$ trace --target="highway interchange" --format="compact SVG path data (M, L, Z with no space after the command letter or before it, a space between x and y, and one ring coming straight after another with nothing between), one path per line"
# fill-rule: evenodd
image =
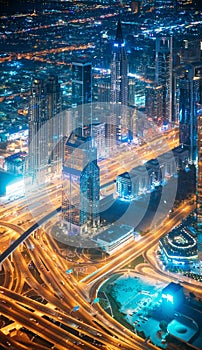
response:
M60 349L104 349L108 350L123 349L155 349L154 345L145 341L119 323L101 308L99 303L94 303L100 283L117 271L121 271L130 261L143 254L149 263L139 267L139 271L145 275L151 275L156 279L161 279L165 281L175 281L177 277L173 275L168 276L165 272L158 269L155 262L147 252L158 242L159 238L178 224L193 210L194 205L187 201L175 208L171 215L167 216L161 226L154 228L142 237L139 241L124 247L110 257L94 261L94 273L86 274L85 278L80 278L74 271L75 266L87 266L91 272L92 262L83 250L79 253L72 248L62 249L47 232L57 219L55 215L50 221L39 228L2 263L0 274L1 281L0 292L0 314L5 317L6 323L0 330L0 345L5 349ZM41 189L38 193L29 193L26 197L10 203L0 206L0 231L1 239L0 254L15 240L37 220L39 220L61 204L61 187L53 184ZM185 281L186 288L200 295L201 291L198 285ZM144 160L146 156L144 146L137 159ZM18 329L17 336L13 337L8 336L13 329ZM108 180L115 175L110 173ZM110 171L115 171L112 164ZM28 339L26 331L31 335ZM171 143L173 149L173 135Z

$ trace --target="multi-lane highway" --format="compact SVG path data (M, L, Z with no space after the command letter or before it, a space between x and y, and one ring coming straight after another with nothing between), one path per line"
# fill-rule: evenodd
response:
M85 278L78 280L78 275L73 271L76 265L80 266L80 259L92 269L92 262L82 252L78 253L69 248L65 249L57 244L50 235L48 235L44 226L39 227L24 243L17 247L12 255L3 262L0 274L1 281L0 298L1 313L6 319L0 331L0 345L7 349L49 349L100 349L151 349L156 347L146 343L132 331L126 328L100 308L99 303L93 302L97 294L97 287L103 280L152 247L162 235L166 233L193 209L193 204L185 203L178 207L171 216L166 218L164 225L148 233L139 241L129 245L105 260L97 260L94 265L94 274L87 273ZM59 205L61 188L57 188L53 185L37 194L30 194L27 202L23 199L0 208L0 224L2 228L1 236L3 244L0 248L2 253L15 240L24 234L36 221L40 223L50 212ZM142 148L142 156L146 154Z
M125 150L121 152L119 151L112 157L105 160L100 161L99 163L101 179L100 180L101 187L105 186L109 183L113 182L116 177L117 176L127 171L131 171L135 167L142 165L147 161L151 159L156 158L161 155L171 150L179 145L179 135L177 128L163 134L156 135L156 139L148 140L142 146L132 145L125 146Z
M96 294L96 286L101 280L122 267L128 262L136 257L153 245L158 239L163 234L182 219L184 212L180 206L173 217L167 220L165 225L158 230L150 233L143 237L141 241L127 247L127 249L123 249L115 256L95 274L82 282L78 282L72 274L67 275L65 271L70 267L71 263L58 254L59 249L55 241L53 245L52 239L48 236L43 239L43 245L37 235L43 236L42 228L35 237L31 236L27 241L27 246L34 246L34 249L23 249L23 251L16 250L12 257L12 265L5 267L5 276L10 274L11 278L9 285L4 280L4 284L0 289L0 293L1 313L13 321L13 328L25 327L34 334L36 334L44 339L48 342L56 345L56 349L87 349L104 348L116 349L121 347L124 349L148 349L153 346L144 343L142 339L138 337L120 324L96 305L91 303ZM21 349L17 341L12 338L8 340L14 349ZM40 296L45 303L37 300L33 300L32 295L36 298ZM187 212L193 209L193 206L186 205ZM37 346L30 343L29 348L31 349ZM75 305L79 307L77 311L74 311ZM5 345L4 337L1 343Z

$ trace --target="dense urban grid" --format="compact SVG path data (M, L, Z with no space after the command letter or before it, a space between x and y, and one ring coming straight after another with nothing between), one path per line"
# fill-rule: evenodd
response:
M202 349L202 124L202 17L200 0L99 0L95 1L33 0L0 0L0 241L0 349L27 350L103 349L108 350L125 349Z

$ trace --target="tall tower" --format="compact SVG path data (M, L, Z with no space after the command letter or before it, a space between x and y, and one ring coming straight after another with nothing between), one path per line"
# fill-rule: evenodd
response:
M162 85L163 90L162 93L162 122L172 122L172 64L173 60L172 55L172 37L161 36L157 36L156 41L156 82L158 85Z
M180 135L180 143L184 144L189 146L190 150L190 160L195 163L197 156L197 112L198 106L201 102L202 96L202 66L201 62L194 62L187 64L181 65L175 69L174 76L175 95L174 102L176 113L179 117Z
M146 86L145 93L146 97L145 106L146 113L149 118L152 118L155 123L158 123L158 120L161 118L162 114L162 86L158 86L154 83Z
M73 125L73 129L80 127L83 131L83 127L88 124L92 124L92 63L84 59L85 60L79 60L72 62L72 103Z
M125 45L123 38L122 31L121 22L119 19L117 26L116 36L115 40L113 44L113 56L111 64L111 94L110 101L112 105L112 109L111 126L109 126L108 135L111 138L112 148L117 139L121 141L125 133L128 133L129 125L129 120L127 113L125 113L128 102L128 66ZM116 130L114 130L114 126L116 126Z
M93 227L99 224L99 203L100 181L100 175L99 168L97 164L97 152L96 148L92 146L92 140L91 136L82 136L83 132L80 127L78 129L72 132L66 143L64 152L63 173L62 207L63 219L68 228L68 232L72 234L81 234L87 231L87 225Z
M51 122L49 133L50 146L49 155L50 153L49 159L49 163L53 166L56 173L61 173L62 168L63 146L63 121L61 117L59 117L59 113L61 112L62 108L62 98L60 85L57 77L52 75L48 77L46 84L47 84L47 110L48 118Z
M57 77L51 76L47 79L36 79L32 82L29 109L29 145L28 170L33 180L40 183L45 182L53 169L52 167L57 162L57 169L61 164L62 160L61 147L57 146L63 131L60 118L57 118L57 114L61 111L61 97L60 86Z

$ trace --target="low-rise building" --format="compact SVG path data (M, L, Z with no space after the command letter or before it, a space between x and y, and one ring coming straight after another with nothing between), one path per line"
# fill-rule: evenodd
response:
M183 267L197 259L197 240L191 234L187 228L181 228L179 227L174 229L166 235L162 237L159 241L159 245L162 256L167 266L179 266Z
M25 173L26 167L26 161L27 153L25 152L17 152L19 153L15 153L5 158L4 169L9 172L15 175L21 174L21 175Z
M126 172L117 176L116 181L116 190L119 197L123 199L130 200L135 198L142 194L143 194L154 189L155 187L160 185L162 181L168 179L176 174L177 174L177 170L176 163L184 164L185 167L186 162L186 158L187 154L176 150L176 153L174 154L170 151L159 156L155 159L151 159L144 164L133 169L129 172Z
M10 173L4 171L0 171L0 196L4 196L10 198L17 197L24 194L24 180L22 175L14 175Z
M111 254L115 253L116 251L120 249L131 241L134 241L134 228L128 225L123 224L120 226L116 225L112 225L107 229L103 231L96 236L95 236L93 240L97 242L97 243L106 253Z
M138 166L130 171L130 173L126 172L116 177L116 189L119 197L125 199L129 199L129 200L136 197L142 193L150 189L150 180L148 172L145 166Z

